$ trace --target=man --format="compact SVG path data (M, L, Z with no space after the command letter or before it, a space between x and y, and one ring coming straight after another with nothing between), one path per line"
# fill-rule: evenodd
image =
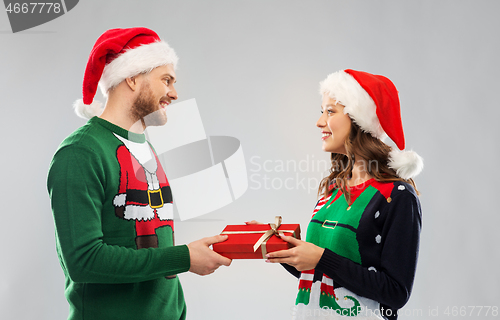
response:
M100 117L94 117L64 140L55 154L49 170L48 185L55 224L57 251L66 279L66 296L70 306L69 319L111 320L116 319L186 319L186 309L181 286L176 274L189 271L202 275L210 274L222 265L230 266L230 260L212 251L209 245L226 240L225 236L216 236L202 239L186 245L175 246L171 193L169 184L156 154L145 138L144 129L149 125L163 125L167 121L165 109L178 96L174 86L176 79L175 69L177 57L174 51L151 30L145 28L109 29L97 41L90 55L83 82L83 104L77 105L77 113L90 117L101 112L93 100L98 84L108 97L106 105Z

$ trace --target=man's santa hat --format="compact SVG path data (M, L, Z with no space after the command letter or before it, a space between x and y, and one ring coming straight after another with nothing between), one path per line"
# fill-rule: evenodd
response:
M90 54L85 72L83 84L83 100L77 100L74 104L75 111L78 116L88 119L102 113L103 109L102 104L94 99L98 85L106 98L107 92L115 87L125 79L139 74L148 72L159 66L171 64L176 68L178 58L174 50L153 31L142 27L122 29L110 29L103 33L96 42Z
M406 179L412 178L419 174L423 168L423 159L413 151L405 151L405 142L402 124L398 92L394 84L386 77L365 72L346 69L329 75L325 80L320 83L320 94L326 94L344 106L344 112L364 131L381 140L389 136L400 150L393 149L389 154L388 164L390 168L394 169L399 177Z

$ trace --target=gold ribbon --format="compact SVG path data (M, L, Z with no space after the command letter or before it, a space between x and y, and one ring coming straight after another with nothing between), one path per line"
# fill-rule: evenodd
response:
M280 235L284 235L283 231L279 231L277 230L280 226L282 221L282 217L280 216L276 216L275 219L275 223L269 223L269 225L271 229L267 230L255 244L253 248L255 253L260 246L262 249L262 255L264 259L267 253L266 246L267 241L274 235L278 236Z
M295 230L277 230L281 226L282 218L281 216L275 216L275 223L269 223L270 229L266 231L225 231L220 234L251 234L264 233L258 240L255 244L253 248L255 253L260 246L262 250L262 258L266 259L265 255L267 254L266 244L269 239L274 235L278 236L279 235L284 235L284 232L289 232L294 234Z

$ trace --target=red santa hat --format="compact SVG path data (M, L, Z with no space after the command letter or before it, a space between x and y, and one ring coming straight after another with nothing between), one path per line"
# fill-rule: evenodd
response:
M176 68L178 58L174 50L153 31L142 27L122 29L110 29L103 33L97 40L90 54L84 75L83 86L83 100L77 100L73 105L78 116L87 119L102 113L102 104L94 100L98 85L105 97L109 90L115 87L125 79L151 70L159 66L171 64Z
M416 153L412 151L405 151L405 142L402 124L398 92L394 84L386 77L365 72L346 69L329 75L325 80L320 83L320 94L325 94L345 106L344 111L360 128L374 137L382 140L389 136L400 150L393 149L389 154L389 167L395 170L398 176L404 179L412 178L419 174L423 168L423 159Z

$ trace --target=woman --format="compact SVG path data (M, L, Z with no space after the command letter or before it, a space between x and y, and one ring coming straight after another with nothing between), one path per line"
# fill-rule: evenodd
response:
M329 176L323 179L319 187L321 197L316 206L307 230L306 242L285 236L281 238L295 245L292 249L269 253L267 262L282 263L286 269L299 278L299 291L297 295L295 315L297 319L357 317L375 319L396 319L398 310L408 301L414 278L418 252L421 217L420 205L413 179L423 168L422 160L415 152L394 150L382 141L387 134L401 150L405 148L398 93L392 82L385 77L347 69L331 74L321 83L322 105L322 114L317 123L322 133L323 151L331 153L332 165Z

